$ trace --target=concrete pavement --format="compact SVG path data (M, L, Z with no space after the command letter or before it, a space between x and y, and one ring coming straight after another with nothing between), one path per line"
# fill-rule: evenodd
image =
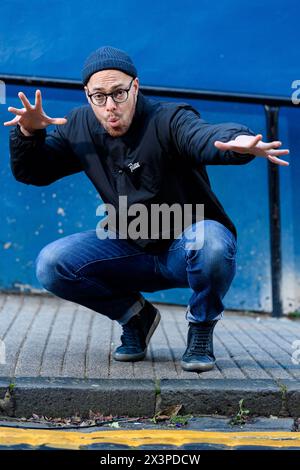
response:
M285 318L278 320L261 315L249 315L227 312L215 329L215 352L217 359L217 366L214 370L200 374L183 371L180 366L180 360L185 348L187 323L184 317L185 308L180 306L157 305L162 315L162 320L151 341L146 360L135 363L122 363L112 360L112 352L119 343L121 329L118 324L86 308L49 295L9 294L1 293L0 298L0 392L2 399L9 383L14 382L12 415L17 416L45 415L50 416L69 416L77 413L86 414L91 410L107 415L151 416L170 405L183 404L182 414L207 414L234 415L239 411L239 400L244 399L243 405L252 415L300 417L300 355L296 341L300 339L300 322Z

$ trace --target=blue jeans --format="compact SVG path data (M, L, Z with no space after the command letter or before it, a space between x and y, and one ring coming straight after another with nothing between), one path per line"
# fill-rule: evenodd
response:
M119 322L124 324L143 307L145 300L140 292L151 292L173 288L190 287L192 291L186 314L187 320L195 323L221 319L224 308L222 300L229 288L236 271L236 255L237 247L235 237L225 226L213 220L202 220L185 229L183 233L173 241L168 249L159 254L150 254L125 239L99 239L96 234L96 230L89 230L67 236L50 243L43 248L36 259L36 274L39 281L45 289L64 299L80 304ZM189 243L191 230L195 233L204 229L204 242L202 248L195 248Z

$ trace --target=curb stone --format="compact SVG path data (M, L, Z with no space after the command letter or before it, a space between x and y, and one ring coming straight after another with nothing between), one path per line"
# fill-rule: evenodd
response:
M189 414L189 413L200 414L220 414L228 416L236 414L239 408L239 400L244 399L243 407L249 410L251 415L259 415L263 416L274 415L279 415L282 407L281 391L276 382L268 379L260 379L248 381L236 379L226 380L221 379L219 380L208 379L200 383L193 380L181 380L179 385L178 381L170 380L161 380L161 408L176 404L183 404L183 412Z
M296 417L300 416L300 386L297 382L285 380L280 383L267 379L260 379L248 381L237 379L208 379L204 380L186 379L179 380L163 379L159 382L148 379L94 379L52 378L21 377L14 380L15 387L13 394L14 403L12 413L7 416L24 417L29 417L33 414L55 417L68 417L78 413L82 416L87 416L90 410L106 415L135 417L140 416L152 417L156 413L172 405L183 404L181 414L233 416L238 412L240 399L244 399L243 408L248 409L250 416L277 416ZM0 397L3 398L11 379L3 377L0 380Z

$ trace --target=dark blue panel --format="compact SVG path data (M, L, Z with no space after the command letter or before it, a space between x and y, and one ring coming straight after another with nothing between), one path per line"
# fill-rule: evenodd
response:
M70 1L52 0L51 5L37 0L25 4L23 0L2 0L0 7L1 28L0 33L1 55L0 72L75 78L79 78L83 61L89 52L107 43L125 49L134 57L143 83L155 85L171 85L233 91L252 91L288 95L291 82L299 77L299 51L298 2L294 0L286 2L273 0L244 2L233 0L213 2L209 0L173 0L145 2L138 0L117 0L110 2L94 0L84 3L78 0Z

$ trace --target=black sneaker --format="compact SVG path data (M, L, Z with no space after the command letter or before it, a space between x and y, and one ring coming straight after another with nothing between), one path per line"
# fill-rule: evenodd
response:
M122 343L113 353L113 358L118 361L138 361L145 358L148 344L153 334L159 323L161 317L159 311L149 302L145 300L145 305L139 313L131 318L128 323L122 326L123 330L123 333L120 339Z
M199 372L211 370L215 364L215 357L213 351L213 331L217 321L209 321L211 322L195 323L189 323L189 328L187 340L187 347L181 361L182 370Z

